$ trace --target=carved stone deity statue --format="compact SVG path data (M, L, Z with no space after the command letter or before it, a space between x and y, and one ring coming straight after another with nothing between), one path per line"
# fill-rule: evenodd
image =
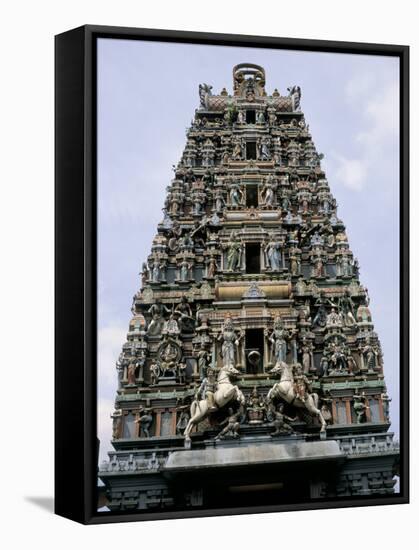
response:
M286 341L289 337L289 331L284 328L283 323L281 317L277 316L275 320L273 329L269 339L272 345L272 363L286 362L287 350L287 341Z
M208 261L207 272L207 277L212 279L213 278L214 278L216 274L218 269L217 262L216 258L213 256L211 256Z
M243 145L240 139L236 139L234 143L233 148L231 155L232 160L241 160L243 151Z
M269 140L266 138L261 138L257 141L258 151L258 158L261 160L270 160L271 158L271 153L269 147Z
M263 187L261 192L261 196L263 201L263 205L266 207L274 207L276 203L275 191L277 186L271 174L266 179Z
M148 310L148 312L151 316L151 320L147 331L147 335L156 335L160 334L163 325L164 319L164 313L170 313L170 309L169 309L159 301L156 301L156 303L152 304Z
M179 279L180 281L185 282L189 280L190 278L191 270L193 266L194 265L187 260L185 256L181 262L180 261L179 268Z
M233 183L230 188L229 192L230 204L231 207L236 208L242 206L243 202L243 193L240 187L237 183Z
M308 341L303 341L302 346L301 344L300 350L302 358L302 365L304 374L308 374L312 369L312 363L313 345Z
M290 271L292 276L299 276L301 272L301 254L298 248L293 247L289 249Z
M339 305L345 326L354 326L356 323L354 313L354 304L348 291L346 291L344 295L339 299Z
M353 407L356 414L358 424L361 423L365 422L366 418L366 409L368 408L364 401L366 400L362 396L358 395L354 395L354 400Z
M272 234L269 241L265 246L264 250L267 262L268 267L273 271L277 271L281 269L282 265L282 259L281 246L280 242L276 240L273 234Z
M139 409L139 417L134 421L139 424L139 437L145 436L143 437L149 438L150 434L149 430L153 421L152 413L151 409Z
M367 337L365 345L361 349L363 357L364 363L364 367L370 371L374 370L378 364L377 357L378 359L378 351L377 347L371 343L371 338Z
M224 193L222 189L216 189L214 192L214 201L215 211L220 214L223 210L225 205Z
M237 116L237 123L240 124L244 124L245 122L245 116L244 111L240 110L239 109Z
M219 336L218 335L218 340L223 340L221 352L223 361L223 366L235 366L236 362L235 356L236 354L236 348L238 348L240 342L241 336L237 336L236 331L234 327L233 321L231 317L227 317L225 321L221 332Z
M243 249L243 245L238 236L237 233L232 233L230 242L227 246L227 271L235 271L240 269L241 264L241 260Z

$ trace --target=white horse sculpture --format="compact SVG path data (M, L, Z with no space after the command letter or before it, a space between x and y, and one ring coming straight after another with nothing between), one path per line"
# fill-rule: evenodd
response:
M214 394L214 401L218 409L221 408L232 400L238 401L241 405L245 405L245 397L239 388L231 382L230 377L236 376L240 374L238 370L232 365L222 366L218 374L217 383L217 388ZM190 410L190 419L184 432L185 440L185 447L190 448L190 433L193 427L197 425L207 417L210 413L208 403L206 399L201 399L200 401L196 400L192 402Z
M275 399L280 398L286 402L298 408L305 408L311 416L318 418L321 424L321 433L325 433L326 429L326 422L319 408L318 409L319 398L318 394L314 393L307 394L304 402L299 398L295 392L294 385L294 378L291 367L285 362L279 361L269 373L275 375L280 374L280 381L273 386L269 391L267 395L267 402L270 403Z

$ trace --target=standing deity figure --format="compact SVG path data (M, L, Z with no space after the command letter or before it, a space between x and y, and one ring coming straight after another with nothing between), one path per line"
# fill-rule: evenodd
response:
M236 139L235 143L234 143L232 152L231 157L232 160L241 160L242 156L242 150L243 148L242 143L240 139Z
M322 356L320 359L320 365L321 375L324 376L328 376L329 364L328 354L326 348L323 352Z
M275 319L273 329L269 339L272 345L272 362L277 363L286 362L287 350L287 344L286 340L289 336L289 331L284 328L283 323L281 317L277 316Z
M235 207L233 208L240 207L243 203L243 193L240 187L237 183L233 183L230 188L229 192L230 202L230 206Z
M131 363L128 365L127 374L128 381L128 385L135 385L136 383L136 370L137 366L133 358Z
M195 192L193 196L194 214L196 216L200 216L203 212L203 207L205 200L205 193Z
M282 265L282 261L281 244L275 238L273 234L272 234L267 244L265 244L264 252L265 252L266 263L272 271L277 271L281 269Z
M207 277L210 278L214 278L216 274L218 269L217 262L216 258L213 256L211 256L208 261L207 273Z
M199 374L201 378L204 377L205 373L207 370L208 365L211 359L211 353L207 350L205 349L204 345L201 344L201 348L199 350L196 354L197 361Z
M145 409L141 408L139 411L139 417L134 421L139 424L139 437L141 437L143 433L145 438L150 438L150 432L149 432L153 419L152 414L150 409Z
M200 386L195 396L195 400L197 401L201 398L207 400L209 410L213 411L217 409L214 398L214 394L217 388L216 387L217 385L214 368L208 367L206 374L206 376L202 381Z
M244 111L240 110L239 109L237 116L237 123L240 124L244 124L245 122L245 116Z
M150 381L151 385L156 385L158 382L160 375L160 369L159 365L155 362L151 362L153 363L150 366L150 376L151 380Z
M282 210L287 211L289 211L291 208L291 202L289 197L289 193L285 188L282 192L281 201L281 206Z
M331 342L329 346L329 350L330 356L329 360L332 370L336 372L341 372L346 370L347 366L347 361L343 347L339 344L335 342Z
M316 254L312 255L312 265L313 263L312 273L313 277L317 278L321 278L325 276L325 272L324 259L322 253L318 252Z
M159 282L160 280L161 274L161 270L159 261L155 258L150 265L151 269L151 282Z
M293 111L300 111L301 90L302 89L298 86L294 85L294 86L287 88L287 90L289 93L289 97L291 98Z
M354 304L350 295L349 291L346 290L343 296L339 300L339 305L343 318L345 326L353 326L356 324L354 312Z
M236 233L232 233L230 242L227 246L227 271L235 271L240 269L241 263L241 259L243 248L243 244L239 239Z
M179 265L179 277L180 281L185 282L189 280L192 267L193 267L192 263L190 263L185 256Z
M265 122L265 117L263 111L259 111L257 115L256 123L257 122L259 124L264 124Z
M215 211L218 213L222 212L224 208L225 204L224 193L222 189L217 189L214 191L214 195Z
M368 407L363 400L365 401L365 397L364 399L363 396L358 395L354 395L354 401L353 408L356 414L358 424L366 421L366 411Z
M275 191L277 187L273 179L272 174L266 178L261 194L264 206L269 207L274 207L276 202L275 197Z
M370 371L374 370L377 366L378 362L377 360L378 356L378 351L376 346L372 345L370 337L367 337L365 345L361 349L363 357L364 363L364 367Z
M147 265L146 262L143 262L142 264L142 268L140 273L141 277L141 283L142 287L144 287L148 281L149 277L149 270Z
M270 160L271 158L271 153L269 147L269 140L266 138L260 138L257 143L258 147L258 158L261 160Z
M221 351L223 362L223 367L230 366L235 366L236 361L235 359L236 349L239 345L241 336L237 336L236 331L234 327L233 321L231 317L227 317L225 321L221 332L219 336L218 335L218 340L223 340Z
M292 247L289 252L290 266L290 271L292 276L299 276L301 272L301 262L300 253L297 248L293 247Z
M302 366L304 374L308 374L312 369L312 362L313 346L311 342L303 341L303 343L300 349L302 357Z

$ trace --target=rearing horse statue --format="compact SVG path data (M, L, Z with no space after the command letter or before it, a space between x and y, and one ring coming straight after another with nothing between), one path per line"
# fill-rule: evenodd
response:
M232 400L238 401L241 405L245 405L245 397L239 388L231 382L230 377L236 376L240 374L238 370L231 364L222 367L219 371L217 379L217 388L214 394L214 401L218 409L221 408ZM208 403L206 399L201 399L200 401L196 400L192 402L190 410L190 419L184 432L185 442L185 447L190 448L190 433L193 427L197 425L207 417L210 413Z
M280 381L274 384L267 394L267 402L270 403L276 398L280 398L286 402L298 408L305 408L311 416L318 418L321 424L321 428L320 432L323 433L326 431L326 422L319 408L318 409L319 398L318 394L314 393L307 394L304 401L295 393L294 384L294 378L291 367L286 362L280 361L271 369L270 374L276 375L280 374Z

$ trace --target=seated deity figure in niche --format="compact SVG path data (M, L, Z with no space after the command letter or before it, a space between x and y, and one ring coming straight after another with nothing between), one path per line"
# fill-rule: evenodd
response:
M283 323L281 317L277 316L275 320L273 330L269 338L272 345L272 360L276 363L282 362L286 362L287 352L287 343L286 341L289 336L289 331L284 328Z
M269 241L265 246L265 254L267 262L266 262L268 266L272 271L276 271L280 270L282 266L282 262L281 245L275 238L273 234L272 234Z
M230 242L227 249L227 271L235 271L240 269L242 252L243 250L243 245L238 236L237 233L232 233Z
M171 313L171 310L169 309L159 301L156 301L156 303L152 304L148 310L148 312L151 316L151 320L147 332L148 335L156 335L160 334L163 325L164 319L164 313Z
M223 361L223 366L235 366L236 361L235 358L236 349L239 345L240 339L237 335L234 326L233 321L230 316L225 321L220 335L218 336L218 340L223 340L221 352L222 357Z

